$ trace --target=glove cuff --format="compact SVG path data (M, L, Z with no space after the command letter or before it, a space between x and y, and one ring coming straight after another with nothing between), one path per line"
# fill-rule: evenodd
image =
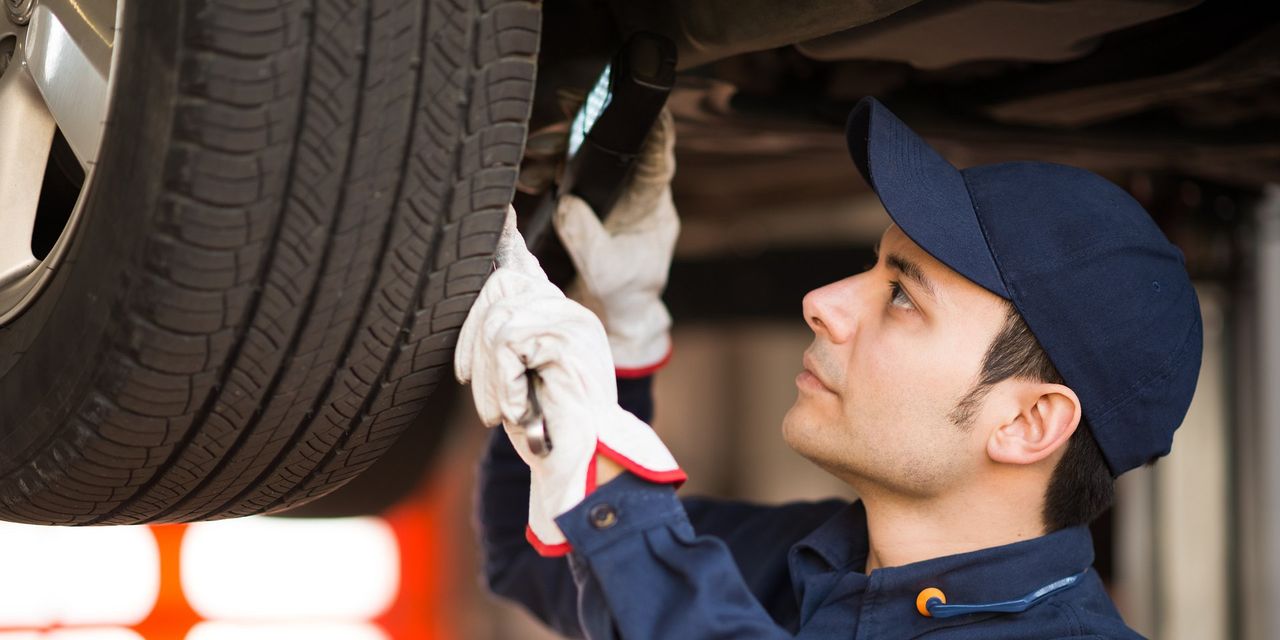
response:
M525 533L525 537L527 541L541 557L561 557L566 555L573 550L570 544L557 529L560 542L543 542L534 531L531 525L526 525Z
M616 378L633 379L651 376L666 365L671 358L673 351L673 345L668 333L664 332L656 339L651 341L643 348L637 348L626 345L617 344L611 339L610 344L614 359L615 367L615 374Z
M619 418L608 436L616 444L612 448L600 438L585 470L586 475L583 494L574 497L573 506L580 503L597 488L597 456L604 456L643 480L656 484L672 484L678 489L688 478L658 437L649 427L629 413L619 409ZM561 513L552 514L544 511L545 497L531 484L530 518L525 533L526 539L539 555L546 557L560 557L572 551L572 547L554 521Z
M656 484L671 484L678 489L687 479L687 474L678 466L667 468L649 468L600 442L597 449L597 454L602 455L617 463L628 471L646 481ZM590 488L589 493L595 489L594 471L590 478Z
M656 296L651 298L644 297L620 309L616 306L605 309L605 327L617 377L632 378L651 375L667 363L674 348L670 336L671 318L664 304Z

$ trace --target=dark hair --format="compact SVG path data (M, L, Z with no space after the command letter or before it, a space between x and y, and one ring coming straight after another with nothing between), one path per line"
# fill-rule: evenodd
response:
M1068 442L1066 451L1053 470L1046 491L1042 515L1047 532L1091 522L1112 505L1114 498L1114 480L1088 424L1082 415L1080 423ZM1006 301L1008 310L1004 324L986 352L977 383L957 404L949 416L961 428L970 428L979 404L993 386L1006 379L1019 378L1064 385L1063 379L1016 309Z

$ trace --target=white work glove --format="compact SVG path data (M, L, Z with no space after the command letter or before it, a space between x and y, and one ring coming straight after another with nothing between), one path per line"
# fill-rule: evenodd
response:
M578 272L587 304L599 308L619 377L638 377L651 374L667 362L671 352L670 330L671 318L660 297L665 286L680 225L671 195L670 182L675 170L674 152L675 128L670 112L663 109L641 152L632 180L603 224L585 201L571 194L561 195L554 220L555 227Z
M487 280L461 329L455 353L455 374L460 383L470 382L477 412L487 427L502 423L517 453L532 469L527 538L542 556L560 556L570 551L569 545L553 519L580 503L595 487L596 456L601 454L648 481L679 484L686 476L650 426L617 405L616 383L604 328L594 313L567 297L549 281L516 229L514 209L509 211L495 259L498 267ZM537 395L552 447L544 457L533 453L528 446L522 420L529 414L526 369L535 369L543 382Z

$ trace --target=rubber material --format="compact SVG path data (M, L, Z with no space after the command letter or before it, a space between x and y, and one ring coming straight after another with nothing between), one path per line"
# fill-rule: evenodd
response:
M538 5L522 0L172 0L126 3L116 95L76 244L49 287L26 314L0 330L0 519L43 524L115 524L204 520L283 510L323 495L357 475L390 447L405 428L436 429L444 425L418 414L438 381L449 374L456 333L487 275L523 151L541 22Z

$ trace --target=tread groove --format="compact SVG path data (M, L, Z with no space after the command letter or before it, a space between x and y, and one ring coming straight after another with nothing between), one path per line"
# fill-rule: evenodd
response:
M163 472L194 440L201 426L212 412L220 391L227 383L251 330L252 326L248 320L256 316L262 296L255 296L245 311L239 324L242 328L238 333L231 349L223 364L218 383L211 388L196 417L164 464L160 465L150 479L135 490L133 496L107 512L90 520L87 524L98 524L108 521L132 506L163 480ZM264 280L274 257L274 250L284 224L283 210L288 203L282 199L271 237L257 280ZM298 111L294 121L299 122L304 106L303 101L299 100ZM296 157L296 143L290 150L290 159ZM306 84L308 75L304 73L302 82ZM290 172L295 163L289 162Z
M335 212L331 220L315 281L302 305L303 311L280 360L280 365L267 384L261 400L245 426L240 429L231 445L214 466L183 497L153 516L145 518L139 522L151 522L160 521L181 507L186 498L197 495L215 480L240 451L250 435L258 428L264 414L265 404L270 401L284 376L291 361L303 337L320 291L336 237L335 231L341 217L339 213L346 203L347 191L343 190L334 206ZM358 141L361 131L359 124L363 115L366 92L358 90L352 119L353 123L342 180L343 185L348 182L352 168L356 162L355 154L359 148ZM368 43L371 36L372 2L366 5L366 19L364 27L364 42ZM365 55L360 66L360 79L356 84L362 88L367 73L370 56ZM283 200L286 208L294 204L287 191ZM299 139L304 139L300 126ZM294 181L290 178L286 184L293 185ZM300 114L299 121L306 117ZM312 47L316 43L312 37ZM312 216L313 222L318 221Z

